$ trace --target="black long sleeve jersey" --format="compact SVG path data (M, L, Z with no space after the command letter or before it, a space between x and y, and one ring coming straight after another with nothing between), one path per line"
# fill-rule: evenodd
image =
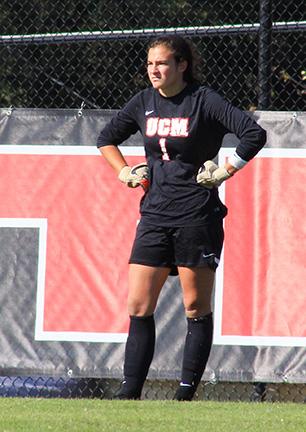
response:
M140 208L141 216L146 222L154 225L171 227L186 226L196 226L210 222L216 218L223 218L228 211L219 199L217 188L208 189L196 183L196 177L198 170L205 161L215 158L221 146L224 135L229 132L234 133L240 141L236 149L237 156L246 162L252 159L264 145L266 140L266 133L250 116L232 105L210 88L194 84L187 86L178 94L173 97L164 97L152 87L138 93L114 117L101 132L96 146L100 147L112 144L118 146L139 130L143 137L146 157L150 172L150 189L141 199Z

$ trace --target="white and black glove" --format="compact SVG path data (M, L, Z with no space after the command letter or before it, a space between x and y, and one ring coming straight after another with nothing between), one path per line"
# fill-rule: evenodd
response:
M141 185L145 191L149 188L149 171L148 167L146 163L141 163L132 167L124 166L119 173L118 178L121 182L125 183L128 187L135 188Z
M228 171L224 167L220 167L210 160L207 160L204 164L199 170L196 179L197 183L204 187L209 188L218 187L226 180L231 176Z

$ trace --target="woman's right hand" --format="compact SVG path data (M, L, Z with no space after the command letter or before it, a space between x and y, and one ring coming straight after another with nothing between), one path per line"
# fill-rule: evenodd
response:
M140 186L142 186L145 191L149 188L149 171L148 167L146 163L140 163L132 167L128 166L124 166L120 171L118 177L120 181L124 183L129 187L134 188Z

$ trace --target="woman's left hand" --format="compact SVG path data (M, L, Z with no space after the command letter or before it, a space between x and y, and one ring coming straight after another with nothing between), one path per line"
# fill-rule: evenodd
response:
M224 167L220 167L210 160L207 160L204 164L199 170L196 179L197 183L204 187L209 188L218 187L226 180L231 177L235 173L231 173Z

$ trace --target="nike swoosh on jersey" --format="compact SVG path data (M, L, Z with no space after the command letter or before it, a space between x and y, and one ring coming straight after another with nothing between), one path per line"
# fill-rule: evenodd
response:
M147 116L154 112L154 110L149 110L151 111L145 111L145 115Z
M212 256L215 256L215 253L205 254L203 252L202 256L205 258L208 258Z

